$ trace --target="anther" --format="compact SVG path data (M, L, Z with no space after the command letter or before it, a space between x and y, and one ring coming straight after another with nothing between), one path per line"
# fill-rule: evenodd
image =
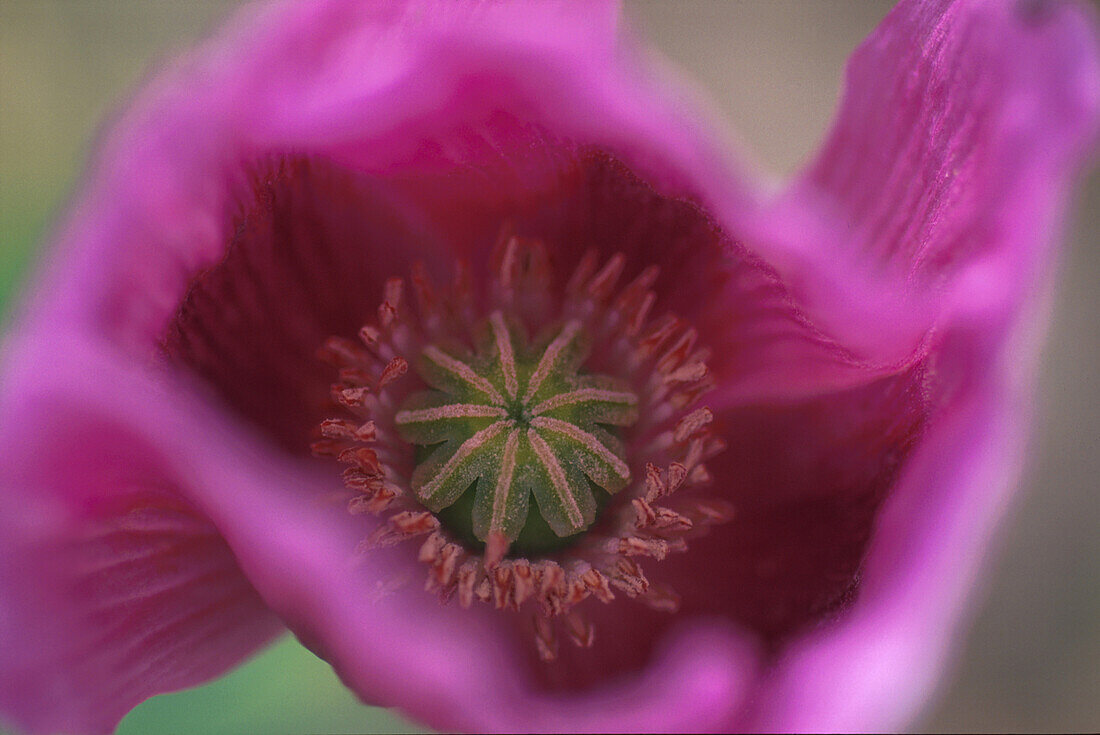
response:
M416 261L413 266L411 279L420 315L428 321L434 322L438 317L436 310L437 303L435 289L426 271L423 261ZM435 327L434 323L428 327Z
M467 609L473 602L475 598L475 587L479 580L479 572L477 563L469 559L461 565L457 573L457 593L460 606Z
M404 511L391 517L388 522L382 525L369 535L361 545L363 549L390 546L404 540L435 531L439 526L439 520L429 512Z
M506 536L502 533L494 531L489 533L484 558L484 562L486 569L492 570L505 556L509 548L510 544Z
M638 598L645 604L653 609L663 612L670 613L675 613L679 608L681 601L680 596L672 589L664 585L651 585L649 589Z
M364 405L364 401L368 392L365 387L339 387L333 391L333 398L343 406L350 408L358 408Z
M667 486L662 477L660 469L648 462L646 466L645 489L646 489L645 500L650 503L669 493Z
M621 274L625 264L625 258L620 252L612 257L590 282L587 290L590 297L599 301L605 300L610 294Z
M664 342L671 337L682 324L680 320L672 315L665 315L654 325L640 341L639 350L644 356L650 356L656 353Z
M583 648L589 648L593 645L595 638L595 629L591 622L579 613L575 611L571 611L565 614L564 619L566 630L572 642L577 646Z
M664 377L665 384L685 383L697 381L703 379L708 374L708 369L705 363L701 362L696 362L683 365L667 373Z
M329 438L339 438L356 439L356 424L350 421L339 419L327 419L321 423L320 428L322 435Z
M646 592L649 588L649 583L638 564L631 559L624 557L618 557L608 575L612 584L624 592L630 597L636 597Z
M635 498L632 502L636 514L635 525L638 529L647 529L657 532L685 532L691 529L693 525L691 519L669 508L659 506L655 507L642 498Z
M378 307L378 321L383 328L388 328L396 320L403 292L403 280L399 278L391 278L386 281L383 291L384 297L383 303Z
M364 472L369 474L376 475L381 473L381 466L376 452L372 449L368 447L352 447L342 451L338 457L339 461L350 464L354 464Z
M637 336L643 328L650 312L656 300L656 294L652 292L647 292L643 297L641 303L634 312L628 325L627 334L632 337Z
M348 511L352 514L368 513L377 515L388 508L399 495L394 487L380 483L377 488L364 489L363 494L354 497L348 501Z
M513 578L513 571L510 563L507 563L498 565L489 572L492 581L493 589L493 598L494 604L497 609L503 609L512 602Z
M513 595L513 600L516 610L535 593L536 585L535 573L529 561L525 559L518 559L512 563Z
M437 556L430 564L429 589L433 587L445 590L450 587L455 575L459 562L464 555L462 548L454 543L446 543L439 551Z
M693 329L687 329L675 343L670 347L666 351L657 361L656 368L658 372L667 374L687 356L694 344L697 337L697 332Z
M394 357L387 365L383 371L378 381L377 390L381 390L386 385L396 380L405 374L408 368L408 364L406 360L400 357Z
M706 498L696 498L687 502L684 507L685 512L694 519L695 523L701 525L713 525L727 523L734 517L735 511L732 504L718 499Z
M566 287L566 292L573 295L579 294L585 284L596 270L597 262L597 253L593 250L588 250L582 257L570 278Z
M608 578L598 570L594 568L589 568L580 577L592 595L602 602L609 603L614 599L614 595L610 588Z
M637 536L629 536L610 540L608 544L608 550L612 553L621 554L627 556L647 556L661 561L669 554L669 545L666 540L658 538L645 538Z
M642 304L647 294L656 281L660 271L658 267L651 265L644 269L623 291L615 303L614 309L630 319Z
M373 347L377 345L382 335L380 330L371 325L365 325L359 330L358 334L362 342L369 347Z
M692 412L679 421L674 431L673 437L676 442L683 442L697 432L704 426L713 421L713 414L710 409L703 407Z
M418 553L418 561L425 563L429 563L433 562L438 558L441 551L447 542L445 537L437 531L431 534L428 538L422 545Z
M668 468L668 472L667 493L671 495L682 486L687 476L687 470L685 466L678 462L671 462Z
M566 593L564 572L560 565L552 561L544 561L536 565L536 575L539 586L537 596L545 615L555 615L561 613L563 599Z
M548 662L556 659L558 651L558 642L549 619L541 615L536 614L533 616L535 633L535 639L539 655L542 660Z

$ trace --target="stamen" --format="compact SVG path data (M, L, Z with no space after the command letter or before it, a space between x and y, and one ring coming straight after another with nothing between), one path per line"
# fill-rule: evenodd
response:
M609 543L609 551L627 556L648 556L662 561L669 553L669 543L663 539L657 538L644 538L637 536L630 536L614 540Z
M590 567L579 577L589 592L602 602L607 603L611 602L614 598L614 594L611 590L608 578L598 570Z
M536 574L539 581L539 587L537 595L542 613L548 618L559 614L563 611L563 604L565 593L565 577L564 570L554 561L543 561L537 565L537 570Z
M700 408L686 416L678 422L674 432L673 437L676 442L683 442L689 437L697 433L699 429L713 421L713 413L707 408Z
M505 289L511 290L516 287L518 279L519 245L519 240L513 236L506 239L504 250L499 269L499 274L500 286Z
M386 281L384 288L384 299L378 310L378 319L383 328L389 327L396 319L403 293L403 280L399 278L391 278Z
M510 545L505 534L499 531L490 531L487 542L484 560L485 568L491 570L504 558Z
M642 331L652 307L656 300L656 295L652 292L647 292L643 298L641 303L633 313L627 328L628 335L632 337L636 336Z
M679 608L681 600L680 596L672 589L664 585L651 585L649 589L643 594L639 598L642 602L653 609L663 612L670 613L675 613Z
M373 548L391 546L401 541L435 531L439 526L438 520L429 512L419 512L405 511L394 516L368 536L360 545L360 550L368 550Z
M464 608L468 608L472 605L475 598L475 587L479 579L478 567L475 561L470 560L462 564L457 573L457 593L460 606Z
M572 642L578 647L585 648L589 648L593 645L595 638L595 631L594 627L590 621L576 611L569 611L564 617L567 632Z
M588 249L582 257L574 271L566 287L566 292L571 295L575 295L580 292L584 284L591 276L595 272L598 261L596 252Z
M377 383L377 390L381 391L383 387L396 380L405 374L409 365L403 358L394 357L383 371Z
M647 500L640 498L633 498L632 503L636 513L635 525L639 530L649 529L655 532L682 532L690 530L693 525L691 519L669 508L652 506Z
M589 284L588 289L588 295L595 300L602 301L609 296L620 276L625 264L625 258L621 253L617 253L611 258Z
M423 263L419 261L413 264L412 281L421 319L425 322L426 331L433 333L439 328L440 316L437 309L438 308L436 289L427 273Z
M615 560L613 568L609 572L610 582L630 597L636 597L648 591L649 583L638 564L634 561L625 557L620 557Z
M530 562L525 559L516 559L512 565L512 573L514 588L514 606L516 610L536 593L536 579L534 570Z
M534 617L535 633L535 639L539 656L543 661L548 662L557 659L558 647L557 639L548 618L536 614Z
M416 297L406 305L402 278L387 280L375 320L358 331L359 340L329 338L319 354L339 372L331 398L353 416L322 421L313 452L343 461L348 513L381 515L382 521L357 547L361 553L421 537L415 556L427 569L425 588L466 608L480 601L508 614L526 610L532 614L534 646L547 662L558 656L557 624L575 646L591 648L597 635L584 606L590 597L604 605L630 597L656 610L674 613L681 603L673 589L649 581L638 560L660 560L686 549L688 540L733 517L731 504L696 491L711 480L706 462L725 447L712 433L713 413L697 401L713 385L698 332L673 314L651 319L658 268L647 266L620 287L629 265L620 253L601 263L592 250L579 261L558 297L545 246L505 229L490 262L495 277L477 295L466 263L457 263L450 286L437 288L419 263L409 281ZM586 373L590 361L611 374Z

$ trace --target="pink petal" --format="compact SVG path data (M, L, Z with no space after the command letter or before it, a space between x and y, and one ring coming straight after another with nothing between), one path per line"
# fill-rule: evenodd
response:
M1021 376L1012 375L943 410L883 510L863 568L857 606L833 624L794 643L763 688L767 694L750 727L777 731L826 730L892 730L904 727L928 698L947 659L951 642L985 559L985 551L1000 519L1007 510L1024 456L1028 395L1012 382Z
M985 283L984 296L1013 303L1034 287L1050 260L1051 226L1071 177L1097 140L1100 78L1093 25L1073 4L974 2L902 2L861 46L849 62L846 93L833 130L817 160L761 220L758 232L773 263L815 325L875 364L897 363L918 350L930 326L942 324L974 297L975 280Z
M239 570L234 555L214 527L179 495L156 453L148 450L141 432L113 421L109 416L95 417L79 395L69 396L17 378L25 393L4 396L6 423L0 431L0 584L4 589L0 610L0 708L19 726L30 731L109 732L132 706L155 694L198 684L220 675L276 636L283 628ZM82 391L100 392L99 373L84 373ZM81 372L93 362L70 366ZM33 361L20 367L38 372Z
M665 305L690 318L704 304L709 308L698 327L714 334L715 367L733 401L751 395L804 393L864 381L857 357L809 324L775 273L741 242L758 208L707 119L660 70L612 43L615 20L609 4L577 26L574 4L523 10L524 22L514 22L515 7L495 5L488 15L421 13L417 6L322 3L247 14L238 26L171 69L144 94L106 142L84 199L77 204L50 260L56 264L40 287L42 310L132 343L140 351L162 336L196 274L220 261L240 207L252 207L249 174L274 154L327 160L355 169L362 185L388 195L376 203L411 223L432 220L429 231L398 232L389 224L385 236L343 238L388 258L376 260L358 292L374 301L380 279L408 271L408 262L439 249L445 239L459 252L485 252L491 244L483 229L526 214L501 208L519 192L525 201L546 201L576 169L576 147L609 152L646 180L649 199L693 197L712 207L733 247L712 239L690 262L708 264L706 294L685 281L703 282L698 266L677 267L679 250L658 242L659 230L623 240L645 200L622 200L601 230L559 231L578 239L551 243L557 248L610 247L604 236L611 226L640 269L654 261L673 266L661 286L681 295ZM330 222L346 215L338 203L316 211ZM284 287L295 283L279 273L260 273ZM722 250L732 256L728 272L715 262ZM467 205L497 201L497 209ZM433 191L444 206L432 207Z
M771 730L895 730L905 725L931 692L982 566L990 539L1010 502L1024 456L1038 346L1045 323L1044 301L1055 231L1066 188L1083 152L1094 142L1100 104L1100 75L1093 32L1071 4L1043 6L1034 16L1003 4L959 3L946 8L902 4L858 52L850 71L851 95L834 136L809 179L849 210L856 246L873 255L874 268L903 275L911 291L935 306L938 332L931 355L935 367L927 429L882 510L863 565L858 599L847 614L794 642L762 686L767 693L748 726ZM966 120L929 121L920 100L947 94L937 110L967 109ZM864 168L841 186L838 171L844 166ZM888 171L876 166L886 159L909 169ZM870 105L878 108L911 112L882 118ZM870 140L888 146L880 153L865 154ZM885 203L914 196L909 206L893 208ZM889 146L912 145L906 153Z
M232 416L150 364L174 319L229 304L215 275L193 290L196 274L223 262L238 207L263 203L246 172L270 156L292 155L345 170L353 191L383 192L411 221L432 212L423 231L391 222L396 252L368 244L380 268L364 273L363 299L416 255L484 252L457 231L436 204L459 191L502 144L524 195L533 200L561 185L561 152L576 144L609 153L661 198L686 197L709 212L712 226L730 240L726 292L697 314L718 343L722 414L733 415L764 399L838 399L838 390L870 391L928 359L939 371L929 429L887 499L866 560L860 597L837 623L799 638L753 693L750 722L762 727L861 728L900 724L930 686L1014 469L1029 382L1014 365L1034 359L1034 341L1017 335L1032 316L1068 174L1095 133L1098 81L1093 40L1071 10L1053 10L1035 24L996 4L902 5L855 58L847 106L821 159L788 194L771 203L747 189L705 117L658 72L612 42L613 12L577 24L577 5L551 9L492 6L484 14L426 15L422 5L331 3L249 12L235 29L174 68L144 95L107 143L84 198L77 202L9 353L0 400L0 454L24 474L4 476L5 493L49 493L50 504L9 513L19 559L42 559L43 595L0 608L3 619L25 625L33 645L55 636L58 652L38 665L24 648L11 649L18 665L38 678L49 661L82 661L87 623L49 620L38 612L73 591L62 551L48 551L63 524L97 519L63 481L58 439L116 451L137 449L151 486L171 489L171 502L142 489L140 502L226 538L175 551L191 571L216 567L243 611L241 627L207 633L229 652L178 676L149 677L159 688L196 682L250 650L274 630L232 563L239 563L264 600L365 699L395 705L441 728L704 729L741 724L759 656L726 621L692 618L662 639L665 658L638 672L570 697L548 694L488 614L457 614L416 589L375 600L370 592L412 562L401 556L371 556L357 572L346 557L361 533L343 513L317 508L313 490L332 483L322 472L285 456L238 421L248 417L285 446L301 431L304 416L263 412L292 380L235 390L263 351L230 353L211 342L189 354L224 354L241 359L219 387L210 371L194 370L231 399ZM104 728L149 690L133 687L133 671L147 662L88 660L75 666L73 707L52 715L38 685L4 684L4 705L33 727ZM245 280L244 296L276 309L291 266L278 263L271 293L254 290L265 278ZM841 495L846 484L829 479L817 484L779 483L794 498ZM851 467L877 482L889 449L874 439L862 445L872 457ZM971 117L929 120L925 99L974 110ZM244 217L243 239L264 240L274 220ZM280 328L315 294L290 288ZM343 220L339 202L304 207L322 223ZM186 608L194 576L180 575L178 598ZM142 601L156 631L165 621L155 602ZM252 348L302 347L307 341L282 328L288 342ZM872 428L889 413L878 403L865 415ZM849 575L860 554L844 552L836 557ZM836 424L822 422L815 435L827 439ZM869 141L881 141L881 150L864 159ZM492 199L491 185L472 195ZM516 155L533 138L544 143Z

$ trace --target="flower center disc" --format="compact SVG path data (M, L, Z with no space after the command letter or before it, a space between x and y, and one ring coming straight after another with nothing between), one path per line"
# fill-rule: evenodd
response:
M438 290L419 265L411 275L416 307L404 303L404 280L387 280L376 320L363 326L356 341L334 337L327 340L321 356L340 370L332 399L358 418L324 420L313 452L349 463L344 475L351 512L384 516L359 546L363 552L425 535L417 558L428 566L428 589L465 607L478 600L514 612L531 605L534 639L542 659L554 659L557 649L556 618L575 645L592 646L594 630L577 606L590 597L609 604L619 592L662 611L676 611L680 599L670 588L649 582L635 557L661 558L686 549L688 539L731 517L729 504L690 492L711 480L704 463L724 446L709 429L713 414L696 403L712 384L695 330L673 315L650 319L657 269L650 266L619 288L626 258L616 254L600 267L594 252L583 257L565 284L556 284L544 245L504 233L491 258L491 278L475 293L467 268L457 262L451 287Z
M508 544L513 555L545 554L567 545L592 524L607 495L619 491L632 480L621 443L608 429L636 423L638 398L625 384L607 376L578 373L588 350L585 332L579 320L570 320L530 346L523 326L496 310L478 330L477 353L454 355L433 345L424 348L416 364L418 374L433 389L412 394L394 417L400 437L420 449L411 485L420 500L463 542L478 548L492 537Z

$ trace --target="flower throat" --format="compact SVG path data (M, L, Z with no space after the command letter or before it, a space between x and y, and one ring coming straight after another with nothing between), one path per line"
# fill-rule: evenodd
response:
M322 356L340 370L332 398L359 420L326 419L314 453L337 457L351 466L343 473L351 512L385 516L360 545L361 552L424 535L417 557L428 566L428 589L465 607L479 601L510 610L530 609L537 651L545 661L557 656L557 620L575 645L590 647L595 633L579 605L591 596L607 604L619 593L661 610L675 611L679 598L666 586L649 582L635 557L661 558L686 549L688 539L731 517L728 505L687 491L710 481L704 462L723 448L709 429L712 413L696 403L712 384L695 330L673 315L651 320L657 268L646 268L623 288L616 288L627 263L617 254L600 267L594 252L584 256L562 288L557 286L543 243L504 234L490 259L492 278L476 292L467 267L457 264L451 287L439 290L418 265L411 276L416 306L404 303L405 281L393 277L386 284L376 320L361 328L358 341L330 338Z

